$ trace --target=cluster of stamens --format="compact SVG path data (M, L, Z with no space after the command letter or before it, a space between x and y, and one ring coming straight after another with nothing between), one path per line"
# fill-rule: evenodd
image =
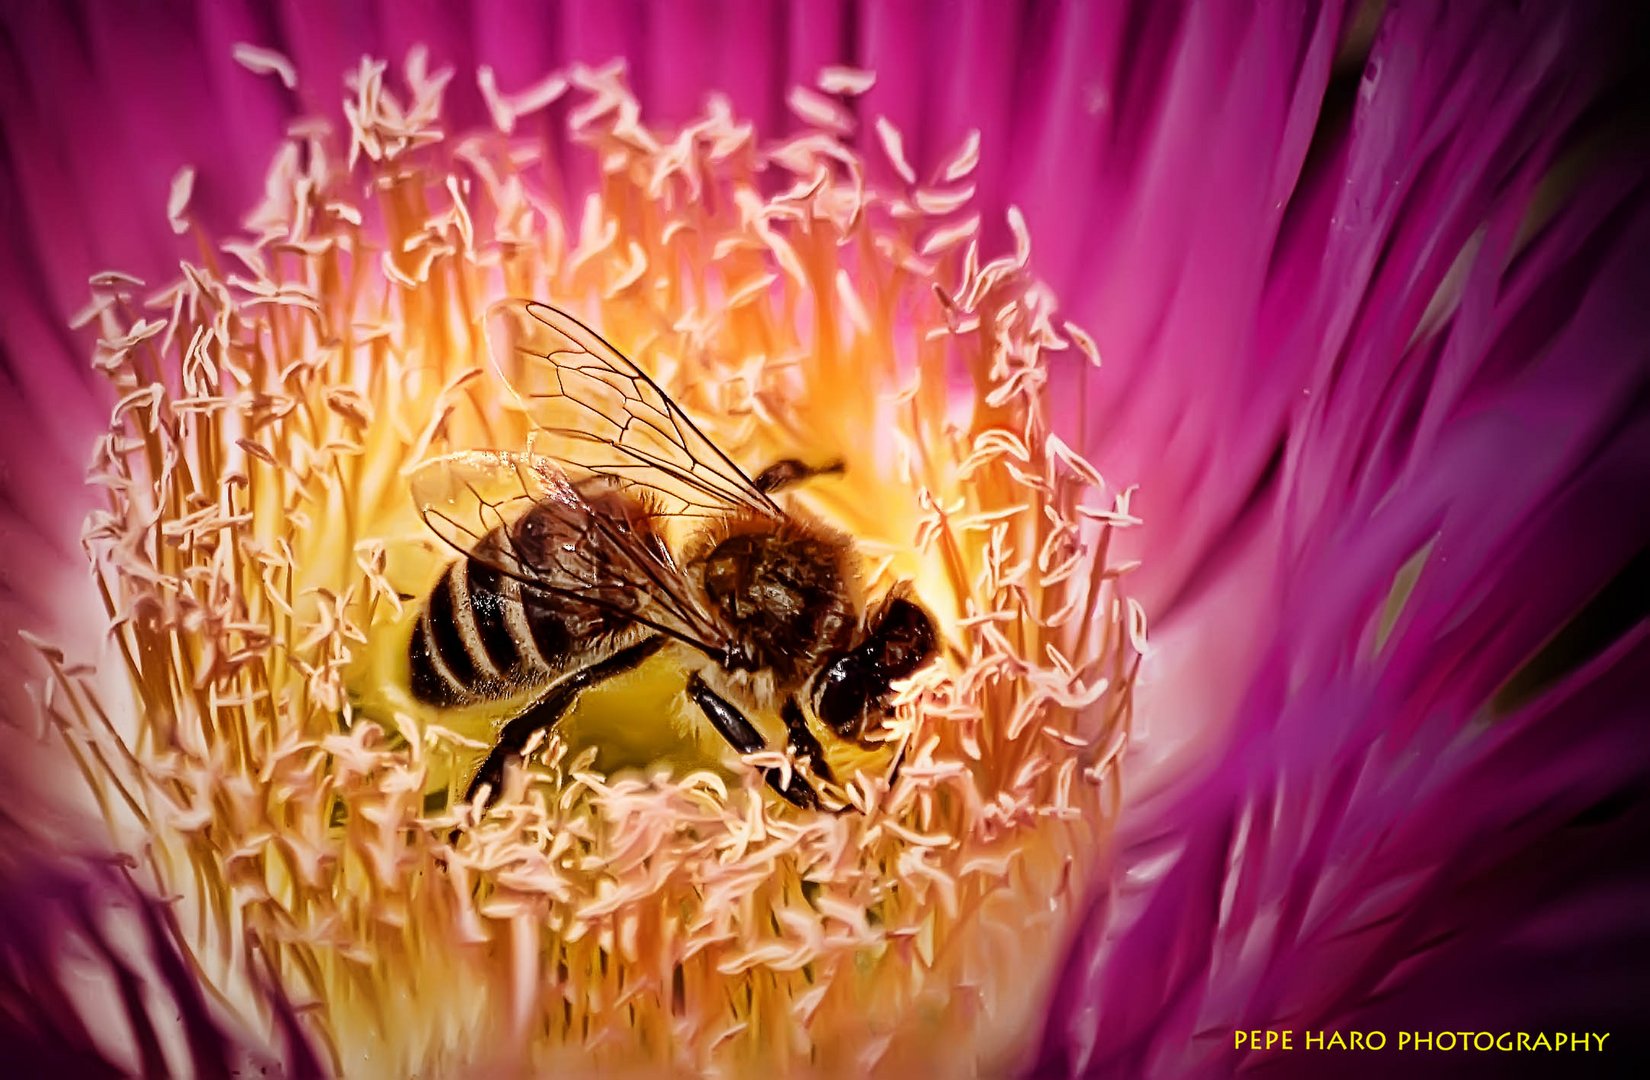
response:
M461 136L440 128L444 72L413 54L394 93L379 62L351 74L342 127L317 117L294 125L240 238L198 237L201 255L161 288L105 273L79 323L98 332L96 363L121 395L91 472L103 498L86 531L114 642L102 675L56 661L46 707L156 894L179 897L180 927L206 978L251 1015L256 996L235 989L273 978L340 1070L365 1061L394 1074L482 1067L671 1067L687 1071L947 1072L1011 1052L1111 818L1145 627L1107 554L1111 532L1134 524L1128 504L1048 423L1049 382L1080 387L1097 351L1032 275L1025 223L1010 210L1014 251L984 259L971 177L982 149L973 137L922 181L886 120L870 121L871 162L852 146L868 74L836 69L789 97L798 127L767 142L717 98L679 131L649 129L617 66L570 69L512 96L480 73L495 129ZM648 368L733 459L751 468L804 451L845 461L844 482L797 496L813 512L858 538L872 595L907 579L942 625L943 659L900 687L894 724L907 749L895 779L863 773L846 784L852 814L804 813L712 772L605 777L552 736L490 809L451 805L439 780L487 746L486 732L407 712L373 715L360 707L359 659L446 557L415 518L406 473L442 450L525 445L524 417L504 406L481 340L486 304L505 295L543 298L577 311ZM576 205L557 193L570 168L533 135L563 122L595 179ZM289 76L279 56L247 48L246 66ZM181 174L170 213L187 230L189 174Z

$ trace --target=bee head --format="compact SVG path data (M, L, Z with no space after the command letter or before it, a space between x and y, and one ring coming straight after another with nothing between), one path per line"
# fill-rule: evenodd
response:
M869 654L878 670L889 679L906 678L928 663L937 654L937 636L932 618L927 611L909 597L895 594L889 597L874 616L861 649Z
M843 739L861 740L873 715L881 717L888 713L892 681L910 676L924 666L937 654L937 637L932 618L919 604L900 593L890 595L870 620L864 639L854 648L832 658L824 667L814 685L815 710L821 721Z

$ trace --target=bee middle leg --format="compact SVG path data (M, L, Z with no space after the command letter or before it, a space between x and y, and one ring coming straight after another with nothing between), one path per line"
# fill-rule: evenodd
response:
M759 473L753 480L754 485L764 493L769 493L804 482L816 476L828 474L839 474L845 471L845 463L839 459L822 466L811 466L797 459L787 458L773 463Z
M756 753L765 749L767 744L760 733L738 709L718 694L696 672L690 677L687 688L688 693L718 732L740 754ZM821 806L817 793L799 770L793 769L787 784L779 769L764 768L764 778L770 787L793 805L803 809L817 809Z

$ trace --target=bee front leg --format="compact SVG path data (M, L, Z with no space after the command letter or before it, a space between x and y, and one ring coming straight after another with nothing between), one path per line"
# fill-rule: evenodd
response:
M792 696L786 700L781 712L781 717L786 727L788 740L795 757L805 762L818 778L828 783L837 783L836 778L826 758L823 747L807 725L796 697Z
M687 692L718 732L740 755L756 753L767 748L767 744L759 732L739 710L709 687L697 672L689 677ZM820 805L817 794L800 771L793 769L787 784L778 769L766 768L761 770L768 785L789 802L802 809L818 809Z

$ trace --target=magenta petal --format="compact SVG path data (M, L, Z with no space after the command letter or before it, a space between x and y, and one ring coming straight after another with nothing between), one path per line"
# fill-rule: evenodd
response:
M60 855L53 865L9 857L0 878L0 1034L7 1048L8 1068L14 1075L80 1077L173 1075L181 1064L191 1076L274 1074L307 1078L325 1075L290 1007L276 994L268 1000L277 1026L287 1037L278 1060L228 1022L176 945L173 910L146 895L113 863L85 861ZM117 1009L97 1029L86 1025L76 996L101 982L111 984ZM163 1041L162 1029L175 1036Z
M1650 417L1649 213L1642 148L1592 149L1588 169L1528 238L1528 209L1556 162L1621 108L1604 26L1577 10L1455 12L1434 20L1415 10L1389 11L1377 37L1349 129L1303 172L1270 262L1252 340L1229 344L1253 366L1248 382L1193 378L1187 364L1212 364L1199 294L1153 301L1129 326L1163 325L1120 359L1149 406L1117 435L1169 453L1140 469L1160 527L1185 533L1147 551L1167 555L1168 641L1187 623L1227 626L1251 658L1226 663L1231 695L1160 687L1155 701L1170 718L1193 716L1205 745L1173 776L1159 769L1124 814L1112 885L1090 908L1057 990L1036 1073L1194 1076L1258 1065L1300 1076L1349 1066L1389 1075L1397 1059L1265 1057L1233 1051L1236 1028L1470 1029L1617 1028L1619 1063L1647 1049L1616 998L1645 999L1645 973L1610 953L1643 957L1647 934L1643 848L1650 753L1644 739L1643 553L1650 544ZM1595 979L1569 961L1570 1001L1548 998L1538 969L1513 969L1497 951L1507 945L1532 963L1554 957L1565 942L1601 964ZM1401 565L1420 554L1420 577L1384 639L1381 614ZM1276 462L1265 470L1242 432L1249 422L1275 433ZM1152 395L1199 388L1183 409L1151 407ZM1253 586L1233 605L1232 573L1261 574ZM1272 546L1260 566L1242 552L1249 544Z

